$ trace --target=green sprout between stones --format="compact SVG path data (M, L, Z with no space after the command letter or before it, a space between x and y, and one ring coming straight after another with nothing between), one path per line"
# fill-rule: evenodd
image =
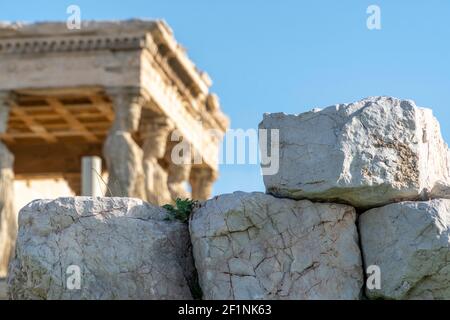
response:
M194 208L194 207L197 203L197 201L190 199L183 199L177 198L175 202L175 205L167 204L162 207L167 210L169 214L166 220L171 221L178 220L184 223L187 222Z

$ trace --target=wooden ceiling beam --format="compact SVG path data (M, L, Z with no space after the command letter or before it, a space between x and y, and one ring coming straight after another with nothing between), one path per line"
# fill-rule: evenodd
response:
M15 139L28 138L41 138L35 134L37 133L31 132L12 132L10 133L4 133L0 134L0 138L2 139L11 141ZM63 130L59 131L55 131L51 134L55 137L68 137L85 136L85 131ZM91 132L90 133L95 136L96 141L94 142L98 143L102 143L101 142L96 136L97 135L105 135L107 132L104 130L96 130ZM91 142L93 141L88 141Z
M75 131L79 131L81 134L87 141L96 143L100 142L98 138L85 127L71 112L67 110L63 104L56 98L46 98L46 100L56 113L58 113Z
M104 116L110 121L112 122L114 119L114 113L112 109L109 104L106 103L100 96L96 95L93 95L88 98L92 101L92 102L95 108Z
M102 93L94 90L81 95L65 96L43 95L22 95L18 94L15 99L11 99L11 111L8 123L8 131L0 135L1 139L10 145L27 142L34 143L39 141L34 139L41 139L48 143L53 143L61 141L61 138L81 137L86 142L97 144L102 143L104 138L114 119L114 112L110 102Z
M13 102L11 102L12 106L11 108L11 112L21 119L26 125L29 129L29 130L33 132L38 136L46 141L46 142L53 143L57 142L57 139L45 129L45 127L38 123L23 110L19 107Z

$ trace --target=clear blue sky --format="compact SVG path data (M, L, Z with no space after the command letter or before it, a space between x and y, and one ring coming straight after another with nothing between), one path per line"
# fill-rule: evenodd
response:
M417 105L431 107L440 121L445 139L450 142L450 0L417 1L413 0L373 0L311 1L226 0L159 1L153 0L97 1L46 1L0 0L0 20L23 21L66 20L66 7L73 3L81 7L82 19L164 18L174 30L177 40L187 48L190 56L199 67L209 73L214 81L213 89L220 97L224 111L230 116L232 128L256 128L264 112L276 112L299 113L313 108L354 101L367 96L388 95L416 100ZM262 191L263 185L257 165L223 165L221 169L221 177L214 189L216 194L237 190ZM381 7L382 30L371 31L366 28L366 9L372 3Z

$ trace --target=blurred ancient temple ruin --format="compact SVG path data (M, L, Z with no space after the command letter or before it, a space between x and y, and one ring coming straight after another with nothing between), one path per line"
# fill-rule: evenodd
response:
M98 172L98 182L107 195L137 197L159 205L167 203L179 197L189 197L202 200L210 196L212 186L218 175L217 154L221 138L228 126L228 120L221 110L217 97L209 92L211 81L207 74L198 70L188 58L184 50L175 40L170 28L162 21L131 20L122 22L85 22L79 30L69 30L64 23L44 23L24 25L13 24L0 26L0 211L0 276L4 275L9 254L14 242L16 231L16 211L26 197L58 197L66 193L80 195L82 182L81 171L83 156L99 157L103 163L102 172ZM173 161L171 156L180 141L189 147L189 152L182 151L185 159L187 155L197 160L178 163Z

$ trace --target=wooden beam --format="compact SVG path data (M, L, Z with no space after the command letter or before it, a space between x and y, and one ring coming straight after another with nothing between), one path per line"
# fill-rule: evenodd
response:
M19 101L19 104L16 105L19 107L24 111L27 112L37 112L46 113L50 113L52 112L52 108L50 106L46 106L42 105L43 106L21 106Z
M85 131L79 131L71 130L67 131L61 130L63 131L58 131L52 132L55 136L62 137L79 136L83 136L85 135ZM96 136L96 134L105 134L108 132L105 130L91 130L93 131L88 131L95 137L96 141L88 141L90 142L101 143L101 142Z
M55 114L35 114L37 115L32 115L33 119L36 120L44 120L42 121L49 120L62 120L60 115ZM20 117L19 117L12 115L9 118L10 121L20 120ZM25 109L21 107L19 107L22 109Z
M11 108L11 112L20 118L27 126L27 127L39 137L45 140L46 142L53 143L57 142L57 139L46 130L42 125L38 123L23 110L19 107L13 102L11 102L12 107Z
M0 138L5 140L6 141L13 141L14 139L29 138L41 138L35 134L37 133L31 132L15 132L13 133L4 133L0 134ZM52 135L56 137L68 137L81 136L85 136L86 132L84 130L82 131L66 130L64 131L56 131L52 132ZM99 135L106 135L108 131L102 130L97 130L90 132L90 133L95 136L96 139L95 143L101 143L101 141L94 135L98 134ZM90 141L88 142L92 142L94 141Z
M100 142L98 138L85 127L72 113L65 108L63 104L59 103L61 102L55 98L47 98L46 100L53 109L56 112L63 117L72 128L80 132L83 137L88 141L97 143Z
M92 102L95 108L104 116L110 121L114 121L114 113L110 105L105 102L100 96L96 95L93 95L88 98L92 101Z
M79 144L70 144L64 143L48 144L42 143L30 145L20 144L20 143L10 147L11 152L15 155L14 169L16 175L33 175L38 174L42 175L80 173L81 171L81 158L86 155L91 156L101 156L102 152L102 144L92 144L83 141Z

